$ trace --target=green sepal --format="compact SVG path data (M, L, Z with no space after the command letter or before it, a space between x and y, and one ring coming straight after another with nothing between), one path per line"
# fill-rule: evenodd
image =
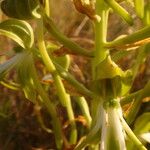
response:
M130 89L132 84L132 75L133 77L131 70L129 70L123 71L115 62L111 60L110 56L107 56L104 61L103 61L98 65L96 70L97 78L95 81L105 81L105 85L107 90L107 94L105 94L109 96L108 100L114 97L121 96L122 96L127 93ZM99 88L101 89L100 91L104 88L102 87ZM111 83L108 83L109 82Z
M96 80L109 78L113 78L117 76L124 76L125 73L124 72L116 63L111 60L110 56L108 56L104 59L105 60L101 62L97 67L96 72L97 76Z

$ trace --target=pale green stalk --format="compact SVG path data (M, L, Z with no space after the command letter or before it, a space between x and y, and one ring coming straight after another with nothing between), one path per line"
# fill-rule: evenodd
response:
M53 60L53 64L54 63L57 70L60 76L67 81L74 87L75 87L78 92L82 94L90 97L94 97L95 94L84 86L84 85L75 79L74 76L73 76L61 66Z
M64 86L60 77L58 74L56 69L54 65L47 52L44 41L43 32L43 24L42 20L38 20L37 22L38 22L37 32L37 36L39 51L43 60L43 61L47 68L52 74L54 80L54 84L55 83L58 95L59 98L61 103L64 107L66 107L68 115L70 121L73 121L74 119L73 109L72 109L70 96L66 93ZM77 139L77 132L75 123L74 124L73 122L72 127L70 142L73 144L75 144Z
M0 81L0 85L1 84L9 89L18 91L19 90L21 89L17 86L13 85L9 83L7 83L4 81Z
M137 14L140 18L143 18L144 14L144 0L134 0L135 9Z
M48 17L49 15L50 17L50 11L49 0L45 0L45 11Z
M110 4L111 9L112 7L114 11L122 17L125 21L131 25L133 24L133 22L132 18L128 12L122 7L114 0L105 0L108 4L109 6Z
M76 97L78 105L79 105L83 114L83 115L85 118L86 119L88 128L90 128L92 119L90 114L88 104L84 97Z
M139 30L134 33L132 33L132 34L119 39L117 39L111 42L107 42L105 45L105 47L110 48L120 47L128 44L132 44L139 41L143 40L150 37L150 27L148 26L146 27L145 27Z
M93 78L95 78L94 75L95 77L95 72L97 65L105 59L107 53L107 49L105 48L104 47L104 43L106 42L107 30L107 26L108 14L108 10L109 9L105 8L104 1L102 0L101 1L97 0L96 3L96 14L100 16L101 17L101 21L99 22L95 22L95 52L94 56L95 56L93 59Z
M85 49L79 46L79 45L72 41L60 32L56 26L53 22L53 20L46 15L44 13L43 16L44 24L48 32L54 37L62 44L67 48L73 53L80 55L91 57L93 57L93 52L88 51Z

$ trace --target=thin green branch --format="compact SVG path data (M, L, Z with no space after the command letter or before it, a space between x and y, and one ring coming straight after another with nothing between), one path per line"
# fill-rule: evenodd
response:
M84 56L93 57L93 52L88 51L85 49L81 47L77 44L69 39L58 30L56 26L53 22L51 18L50 18L46 15L43 14L43 16L44 24L48 32L52 35L61 43L66 47L70 49L73 53L82 55Z
M119 15L129 24L132 25L133 24L133 20L130 14L122 7L114 0L105 0L110 7Z
M136 31L136 32L132 34L119 39L115 40L114 41L105 43L105 45L103 45L107 48L111 48L120 47L126 45L131 44L144 40L148 38L150 38L150 27L148 26L141 29L142 30Z
M92 127L91 126L91 123L92 119L90 113L88 104L84 97L76 97L78 105L79 105L83 114L83 115L85 118L86 119L88 128Z
M53 61L58 72L60 76L71 84L76 88L76 90L85 95L90 97L94 97L95 94L84 86L83 84L78 81L68 72L57 63Z

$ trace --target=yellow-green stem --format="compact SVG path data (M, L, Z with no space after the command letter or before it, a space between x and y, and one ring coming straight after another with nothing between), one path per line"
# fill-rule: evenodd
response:
M45 0L45 11L48 17L49 15L50 17L50 11L49 0Z
M58 95L60 101L63 106L66 107L69 120L72 121L73 121L72 126L72 130L70 135L71 135L70 143L73 144L75 144L77 139L77 132L75 122L72 120L74 120L74 116L73 109L72 109L70 96L67 94L63 84L60 76L59 76L55 67L47 52L46 47L44 42L43 31L43 22L40 18L40 20L37 20L37 38L39 50L40 53L44 63L46 66L48 70L49 71L50 71L53 77L55 85L56 85L56 88Z
M114 0L104 0L106 1L109 6L110 4L111 9L112 7L114 11L122 17L125 21L131 25L133 24L133 20L130 14L122 7Z
M107 50L108 49L104 48L104 43L106 42L107 30L107 26L108 14L108 10L105 5L103 1L104 0L99 1L97 0L96 3L96 14L97 14L101 17L101 21L99 22L95 22L95 52L94 56L95 56L93 60L93 79L97 78L96 77L96 73L95 75L97 65L104 60L107 54Z
M87 102L84 97L76 97L78 105L79 105L83 114L83 115L85 118L86 119L88 128L90 128L92 119L90 114L89 109Z

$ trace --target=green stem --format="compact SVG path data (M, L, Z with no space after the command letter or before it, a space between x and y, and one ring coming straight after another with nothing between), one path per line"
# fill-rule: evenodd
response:
M143 18L144 14L144 7L145 3L144 5L144 0L134 0L135 9L137 14L140 18Z
M63 68L57 63L53 61L60 76L74 86L80 93L90 97L94 97L95 94L84 86L84 85L75 79L74 76L73 76Z
M66 93L65 89L60 76L59 76L55 67L47 52L46 47L44 42L43 31L43 24L42 20L38 20L37 34L37 38L38 42L39 51L43 60L43 61L45 64L47 68L52 74L58 95L59 98L61 103L65 108L66 106L68 116L70 121L73 121L74 119L73 109L72 109L70 96ZM77 132L75 122L73 122L72 127L71 135L71 139L70 140L71 144L75 144L77 139Z
M143 21L145 25L150 25L150 2L146 2L148 3L146 4L144 10L144 14Z
M96 2L96 14L97 14L101 17L101 21L99 22L95 22L95 52L94 56L95 56L93 60L93 76L94 80L96 77L96 73L95 75L97 65L104 60L107 54L107 50L108 49L104 48L104 43L106 42L107 30L107 26L108 14L108 10L104 4L103 0L100 1L98 0Z
M11 84L4 81L0 81L0 85L1 84L9 89L18 91L19 90L21 89L17 86L15 86Z
M50 11L49 0L45 0L45 11L48 17L49 15L50 17Z
M87 122L88 129L89 127L90 129L92 119L91 118L88 105L87 102L84 97L76 97L78 105L79 105L84 116Z
M124 117L121 117L121 121L124 129L127 133L129 137L132 141L137 147L139 150L147 150L145 147L135 135L126 122L123 118Z
M57 29L55 24L53 23L52 19L48 17L49 16L43 14L44 24L48 32L52 35L61 43L66 47L70 49L73 53L78 54L80 54L84 56L93 57L93 52L90 52L85 49L81 47L77 44L69 39L64 35Z
M122 7L114 0L104 0L106 1L108 5L110 5L111 8L113 8L113 10L123 18L128 24L132 25L133 23L132 17L130 15L126 10Z
M150 27L148 26L144 28L138 31L137 31L134 33L125 37L115 40L114 41L105 43L105 47L109 48L120 47L125 45L130 44L137 42L141 40L143 40L147 38L150 38Z

